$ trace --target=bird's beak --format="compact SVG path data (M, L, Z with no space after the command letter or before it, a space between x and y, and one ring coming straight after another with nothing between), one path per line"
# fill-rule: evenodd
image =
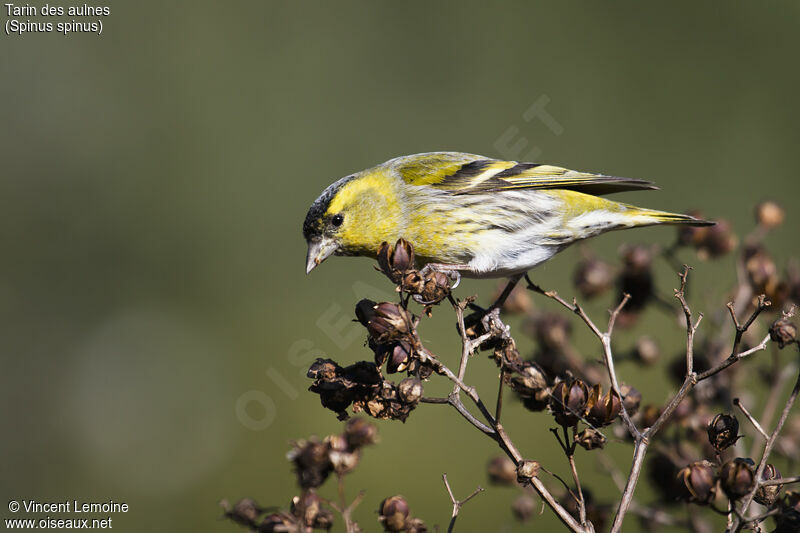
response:
M320 264L338 249L338 244L331 239L323 237L318 239L313 239L308 242L308 248L306 270L307 274L311 272L314 268Z

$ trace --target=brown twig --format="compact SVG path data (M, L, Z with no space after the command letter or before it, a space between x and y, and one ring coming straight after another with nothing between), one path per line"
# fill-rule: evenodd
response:
M744 406L739 398L733 398L733 404L741 410L744 415L750 422L754 427L766 440L770 437L764 430L758 422L749 412Z
M755 480L761 480L764 471L775 443L779 434L800 391L800 372L797 379L774 430L773 431L765 444L763 453L755 474ZM750 493L743 499L740 511L741 516L745 516L752 501L758 489L759 485L757 482ZM736 532L740 531L745 524L744 520L738 519L730 530Z
M487 409L474 387L466 385L463 380L469 358L480 345L491 337L492 332L471 340L466 333L463 311L469 302L458 302L451 299L457 318L458 329L462 340L462 349L458 376L454 373L433 354L421 345L415 346L421 362L430 364L437 373L450 379L454 385L453 391L448 395L447 403L455 408L462 416L483 433L495 440L504 453L518 465L523 464L523 456L508 436L503 426ZM527 480L547 505L553 510L564 525L574 532L583 533L594 531L590 524L586 527L578 522L554 497L538 477L534 476ZM461 391L465 393L477 407L487 424L481 422L467 410L460 398ZM494 309L483 319L487 321L495 320L508 335L507 329L499 319L499 309ZM426 403L446 403L439 399L428 399Z
M349 505L345 506L343 493L340 484L340 492L341 504L337 504L329 501L327 503L336 511L340 514L345 522L345 529L347 533L356 533L361 530L356 523L352 519L352 514L361 502L365 495L365 491L360 491L359 493Z
M442 477L453 506L452 511L451 519L447 529L448 533L452 532L458 515L461 509L461 507L478 494L486 490L479 486L468 496L463 500L457 500L454 495L447 478L446 472Z

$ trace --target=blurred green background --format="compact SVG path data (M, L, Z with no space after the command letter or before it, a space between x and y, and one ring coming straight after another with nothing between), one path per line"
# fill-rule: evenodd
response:
M218 499L251 496L266 505L286 506L297 491L285 455L291 439L340 431L341 424L307 390L306 368L323 353L345 364L368 357L361 328L349 323L356 300L391 290L366 260L334 258L307 278L301 224L310 203L334 179L401 154L455 149L503 158L536 159L573 168L655 180L662 191L621 195L624 200L667 210L702 209L709 217L729 219L741 233L751 228L753 203L771 197L796 206L798 192L800 6L795 2L750 3L680 2L667 5L636 2L402 2L109 2L102 35L0 35L0 155L3 167L0 182L0 312L2 421L0 495L8 499L125 501L131 511L114 517L114 528L123 531L237 531L237 525L219 521ZM375 531L377 502L397 492L408 496L414 516L445 526L451 510L440 476L447 472L458 496L486 483L484 465L496 448L449 409L426 404L405 423L379 422L382 443L366 451L361 466L347 481L348 495L368 491L356 515L365 531ZM505 424L524 454L567 476L567 465L546 430L553 423L546 413L531 414L512 402ZM508 510L515 491L492 488L465 507L457 530L521 531ZM724 291L735 279L731 260L698 265L693 300L702 311L724 303ZM649 328L672 354L683 345L679 326L668 316L655 311L618 341L623 348ZM572 248L534 272L539 283L571 296L570 274L579 254ZM591 247L611 260L622 241L670 243L674 229L655 228L600 237ZM436 351L455 362L457 350L450 313L441 309L422 333ZM645 401L663 402L671 386L660 374L623 364L619 373L645 391ZM780 261L796 252L797 213L790 210L786 224L770 240ZM481 356L474 360L468 376L491 399L497 370ZM615 496L610 480L582 453L578 459L596 493ZM489 297L496 283L466 280L457 294ZM677 278L662 264L658 282L667 297ZM624 466L631 447L613 442L608 451ZM579 345L589 358L600 354L582 332ZM532 527L553 527L552 513L545 510ZM602 318L612 295L588 307ZM522 353L530 354L534 342L520 335ZM332 481L321 492L334 497ZM547 112L531 117L533 105Z

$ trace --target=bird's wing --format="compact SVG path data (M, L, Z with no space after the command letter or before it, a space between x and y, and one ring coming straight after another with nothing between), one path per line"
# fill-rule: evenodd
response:
M579 172L551 165L498 160L491 159L476 155L452 152L438 152L404 157L392 161L394 167L407 184L422 186L430 186L450 191L454 194L474 194L519 189L567 189L595 195L601 195L631 190L657 188L653 183L645 180L626 178Z

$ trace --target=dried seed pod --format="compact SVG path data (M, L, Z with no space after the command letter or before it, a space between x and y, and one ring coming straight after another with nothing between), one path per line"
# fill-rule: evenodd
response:
M400 284L406 272L413 269L415 260L413 247L408 242L403 239L399 239L393 247L385 242L380 245L377 258L380 269L393 283Z
M356 468L360 459L360 454L358 449L354 449L350 447L345 435L331 435L325 439L325 443L328 444L328 456L335 472L340 475L350 472Z
M632 386L623 383L620 387L620 392L623 398L622 402L625 409L629 416L633 416L639 409L642 398L642 393Z
M546 408L549 398L550 391L548 385L546 376L541 368L538 364L526 361L522 363L519 369L506 377L508 384L518 395L527 409L534 411L540 411Z
M406 526L405 533L428 533L428 529L423 520L416 518L410 518L406 520Z
M743 458L737 458L723 464L720 470L720 485L723 490L730 499L735 500L747 495L753 488L755 484L755 476L752 460Z
M530 312L533 307L529 293L522 286L517 286L509 295L503 305L502 309L503 313L512 314L526 314ZM496 301L506 286L508 281L504 280L498 287L493 296L491 301Z
M329 457L329 446L315 438L307 440L300 440L294 443L293 447L287 454L288 459L294 463L295 469L300 487L306 489L319 487L327 478L330 472L334 469Z
M745 270L750 284L753 290L756 294L763 293L774 293L780 283L777 266L772 258L766 250L759 246L755 246L746 251L745 256Z
M322 506L322 499L312 490L304 492L302 495L293 497L290 510L292 514L305 526L311 528L328 529L332 524L333 520L333 516L331 512Z
M642 310L651 299L654 293L654 286L651 268L653 256L652 250L649 246L627 246L623 251L624 267L618 281L620 294L629 294L630 298L624 309L624 313L632 313Z
M253 498L244 498L240 500L231 508L229 502L226 500L221 501L220 504L223 508L225 517L241 525L248 527L255 527L257 519L264 511Z
M387 532L399 532L403 531L407 528L406 523L409 516L409 506L407 501L401 495L397 495L384 499L379 506L379 520Z
M784 348L787 344L791 344L795 342L797 335L797 328L791 321L786 318L782 318L774 322L769 328L769 332L771 340L778 343L779 348Z
M573 276L573 282L576 288L582 297L589 299L593 298L601 294L607 290L613 285L615 276L614 269L606 262L596 258L590 258L579 262Z
M421 286L416 287L413 292L415 292L414 299L419 303L427 305L437 304L446 298L450 292L450 281L448 277L445 273L437 271L432 271L427 273L422 279Z
M601 432L593 428L585 428L576 436L576 442L582 447L587 450L602 449L606 443L607 439L603 436Z
M557 349L562 347L568 340L571 330L571 326L569 320L561 314L555 313L544 313L533 319L533 330L534 336L539 343L546 348Z
M690 246L698 248L702 245L709 228L708 226L699 226L677 225L678 243L683 246ZM699 219L705 219L705 218L702 212L697 210L690 210L688 213L689 215Z
M357 449L366 445L370 445L376 443L378 439L377 434L377 426L360 417L355 417L348 420L344 429L344 435L350 448Z
M698 247L698 255L702 258L717 258L725 255L735 249L738 244L738 239L734 232L730 223L726 220L721 219L716 221L715 225L704 228L707 230L703 235L702 241Z
M777 500L783 485L767 485L765 486L759 486L754 496L754 500L758 503L769 507L773 506ZM782 476L775 466L771 464L766 464L760 480L765 481L782 480Z
M355 310L356 318L364 327L368 327L369 323L375 316L375 307L377 303L368 299L361 299L356 305Z
M648 404L642 409L641 416L641 423L644 428L648 428L653 426L661 414L662 410L658 405L652 404Z
M787 491L781 503L781 512L776 518L776 529L771 533L797 533L800 529L800 492L796 491Z
M660 355L660 350L656 341L651 337L646 335L639 337L634 348L634 357L641 363L647 365L652 365L657 361Z
M518 463L516 470L517 476L517 482L521 484L526 484L533 478L537 477L539 470L541 466L539 462L530 460L523 460Z
M491 459L488 463L486 468L489 481L493 484L503 486L511 486L516 484L517 476L517 468L513 461L506 456L498 456Z
M718 451L722 451L735 444L738 439L740 438L738 434L739 426L738 420L734 416L726 414L717 414L708 425L707 432L709 441L714 448Z
M405 371L407 367L413 352L411 345L403 340L394 344L387 346L388 360L386 369L389 374Z
M677 479L682 490L682 497L689 502L704 505L711 503L714 499L716 492L716 481L713 468L711 463L707 461L693 462L679 471L677 475Z
M367 327L368 333L375 342L380 343L386 343L407 338L411 335L414 329L413 323L413 319L409 312L399 305L387 302L377 304L373 308L374 315L368 316Z
M586 411L586 405L589 394L588 386L581 380L575 379L571 379L567 381L561 381L554 386L549 399L549 407L557 423L563 426L571 427L576 425Z
M783 208L776 202L767 200L758 204L755 209L755 218L757 223L764 228L771 229L779 226L783 223L785 215Z
M598 384L591 389L586 405L586 421L590 424L597 427L602 427L611 424L619 414L621 410L622 403L618 395L613 390L609 390L606 395L602 395L602 386Z
M513 501L511 508L512 508L512 513L516 519L523 523L525 523L531 519L536 510L536 502L532 497L526 494L522 494Z
M669 504L685 498L687 489L684 487L683 479L677 475L680 470L679 466L676 462L676 458L672 454L661 451L654 450L652 454L648 454L649 458L647 467L645 472L652 486L661 496L660 501L666 504Z
M400 382L398 385L398 393L402 402L409 405L416 405L423 396L424 390L422 382L418 379L414 377L408 377Z

